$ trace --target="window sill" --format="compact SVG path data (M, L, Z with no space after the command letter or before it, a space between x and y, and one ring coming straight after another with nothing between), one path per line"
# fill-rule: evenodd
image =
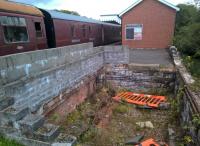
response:
M4 43L8 45L11 44L26 44L31 42L29 41L25 41L27 42L12 42L8 43L10 42L6 42Z

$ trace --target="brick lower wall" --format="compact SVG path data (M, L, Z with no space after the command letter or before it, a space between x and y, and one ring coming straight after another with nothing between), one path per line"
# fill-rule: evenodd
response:
M104 66L104 70L105 70L104 74L100 76L100 81L102 80L106 80L106 81L111 83L113 86L123 88L130 89L134 91L142 92L151 90L155 90L164 89L167 91L173 91L175 83L175 81L176 73L174 68L161 68L158 66L151 66L139 64L108 64Z
M82 81L81 82L77 88L73 89L68 93L65 92L56 97L54 101L51 101L51 104L47 103L44 107L45 114L47 113L48 115L48 111L52 111L55 113L60 115L61 117L66 115L67 114L71 113L72 111L76 109L77 106L81 104L81 103L85 101L85 99L94 93L96 88L96 77L95 75L93 76L84 78L86 79ZM62 97L62 99L61 101L59 105L59 101L57 106L55 100L61 99ZM52 105L55 105L55 109L52 109Z

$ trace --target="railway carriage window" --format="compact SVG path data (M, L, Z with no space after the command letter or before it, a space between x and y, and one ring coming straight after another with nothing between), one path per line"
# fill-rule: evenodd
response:
M23 42L27 42L28 40L28 35L26 26L26 22L24 18L16 17L0 16L0 23L3 27L4 36L6 44L7 43L12 43Z
M74 37L76 36L75 27L73 24L71 27L71 36Z
M130 24L126 26L126 39L129 40L142 40L142 29L143 29L141 24Z
M89 34L91 34L91 26L89 26Z
M83 30L82 34L83 32L83 37L86 37L86 26L84 24L82 27L82 32Z
M41 38L43 35L42 31L41 24L40 22L35 22L35 24L36 36L37 38Z

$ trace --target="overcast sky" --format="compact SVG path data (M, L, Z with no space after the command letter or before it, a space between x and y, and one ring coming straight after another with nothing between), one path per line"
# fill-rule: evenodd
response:
M124 10L136 1L137 0L14 0L12 1L16 1L24 3L32 4L38 7L46 9L64 9L73 11L77 11L80 15L90 17L97 19L99 19L99 16L103 14L118 14ZM180 3L185 3L193 1L191 0L166 0L169 2L175 5L176 5Z

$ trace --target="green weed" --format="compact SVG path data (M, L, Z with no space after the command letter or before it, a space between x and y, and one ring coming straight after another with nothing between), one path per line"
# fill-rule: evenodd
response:
M129 112L129 106L126 104L120 104L113 109L114 114L120 113L118 114L124 114Z
M17 142L16 141L7 139L2 136L0 136L0 146L22 146L24 145L20 144Z

